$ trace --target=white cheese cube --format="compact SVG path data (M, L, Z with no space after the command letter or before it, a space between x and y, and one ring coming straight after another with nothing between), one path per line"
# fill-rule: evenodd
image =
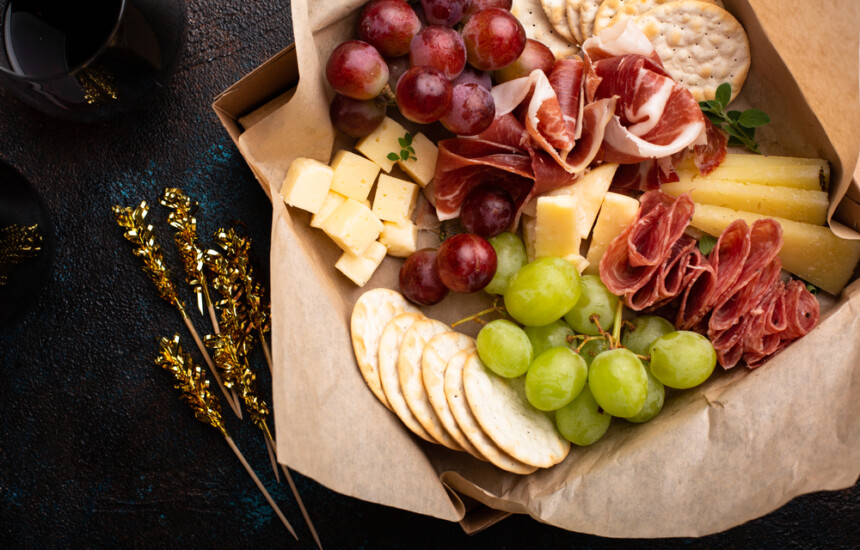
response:
M343 250L357 256L362 255L373 242L377 240L383 228L382 222L377 218L367 206L357 201L348 198L332 212L322 224L321 229Z
M389 255L397 257L407 257L417 250L418 242L418 229L416 225L406 219L405 221L397 222L383 221L383 229L378 241L386 246Z
M592 235L587 257L589 264L585 273L599 274L599 263L612 240L622 233L626 227L632 223L639 209L640 204L636 199L615 193L610 192L605 195Z
M415 151L414 155L410 155L409 161L398 160L398 165L417 182L424 187L434 178L438 153L438 149L433 142L421 133L417 133L413 138L411 145Z
M399 156L401 149L398 139L403 138L407 132L400 124L388 117L385 117L380 125L372 133L358 141L355 147L356 150L375 163L386 173L390 172L395 162L387 157L390 153L394 153Z
M334 191L329 191L325 198L323 203L317 213L313 215L309 226L316 228L321 228L323 223L335 209L343 203L346 199L346 197Z
M281 187L280 194L286 204L306 210L313 213L317 213L321 207L332 184L333 174L332 168L316 160L307 158L297 158L291 163Z
M331 190L360 202L366 200L379 172L379 167L374 163L349 151L342 150L337 152L331 164L332 169L334 170Z
M379 178L374 199L372 211L380 220L398 222L411 219L417 200L419 187L412 183L383 174Z
M357 256L345 251L334 266L361 288L367 283L386 255L386 247L378 242L373 242L362 255Z
M576 211L577 205L575 197L568 195L560 195L556 196L543 196L538 198L536 212L535 239L535 258L552 257L558 257L567 259L573 263L579 253L581 240L578 232Z

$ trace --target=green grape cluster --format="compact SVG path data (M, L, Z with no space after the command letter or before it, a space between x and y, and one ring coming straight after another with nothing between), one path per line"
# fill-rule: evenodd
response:
M666 387L684 389L701 384L712 374L716 363L716 353L707 338L694 332L677 331L669 321L654 315L642 315L630 321L622 321L622 305L596 275L581 276L571 264L562 258L542 258L528 264L522 242L515 234L503 233L490 241L499 258L499 269L487 291L503 296L507 313L514 320L502 319L487 323L476 337L478 354L485 365L499 376L510 378L524 376L526 397L535 408L554 414L556 425L562 436L577 445L589 445L599 440L607 430L613 417L623 418L633 423L645 422L657 416L664 404Z

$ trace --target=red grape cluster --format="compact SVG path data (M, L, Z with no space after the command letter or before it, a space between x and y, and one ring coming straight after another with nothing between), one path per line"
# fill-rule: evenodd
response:
M516 62L526 47L525 29L510 12L512 0L421 0L413 6L403 0L372 0L363 8L358 21L358 40L345 41L333 51L326 66L326 79L337 93L330 110L332 122L337 129L353 137L362 137L373 131L383 120L387 105L393 99L404 117L414 122L425 124L440 121L450 131L459 135L476 135L489 127L495 116L489 72L496 71Z

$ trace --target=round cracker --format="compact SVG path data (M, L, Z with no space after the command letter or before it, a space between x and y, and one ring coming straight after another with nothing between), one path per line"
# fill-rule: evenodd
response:
M536 467L518 461L502 450L484 433L474 416L466 400L463 382L463 369L466 362L473 356L477 359L477 352L464 350L455 354L449 361L445 371L445 377L444 388L446 397L452 413L460 428L470 441L486 459L499 468L512 473L524 475L536 471Z
M376 397L387 407L392 409L382 389L378 368L378 349L381 336L386 324L397 315L404 312L418 313L417 309L408 303L402 295L395 291L383 288L378 288L363 293L354 306L351 317L351 338L358 366L361 373L368 386Z
M485 460L483 456L471 443L459 427L448 404L444 388L445 372L448 363L452 356L461 351L466 350L470 351L475 349L475 340L471 337L455 331L451 331L433 336L424 347L422 358L422 374L424 386L431 405L442 425L449 435L467 452L480 459Z
M554 29L542 8L540 0L513 0L511 9L511 13L517 18L524 27L527 37L541 42L547 46L557 58L566 58L576 54L579 46L559 35Z
M716 5L699 0L680 0L655 7L637 18L636 23L653 44L666 69L673 78L687 87L697 101L712 100L719 85L725 82L731 83L733 100L739 93L746 79L751 64L751 56L748 38L743 27L729 12Z
M611 26L626 18L632 18L640 16L653 8L666 3L677 1L678 0L621 0L621 3L616 12L607 23L604 21L601 29ZM601 17L599 12L595 22L595 34L599 33L598 26L599 26L598 19ZM724 7L720 0L703 0L712 3Z
M627 0L603 0L599 6L595 16L593 27L592 31L594 35L598 35L602 29L606 28L619 9Z
M414 323L424 319L423 315L415 313L403 313L394 317L385 327L380 338L378 358L379 371L382 388L393 411L411 431L423 439L433 443L438 443L422 426L415 417L406 403L400 384L397 368L397 363L402 342L405 334Z
M593 33L594 20L600 4L602 0L582 0L580 7L580 25L583 41L591 37Z
M566 14L569 28L574 39L578 44L582 44L583 40L580 21L580 7L583 0L566 0Z
M463 449L453 437L447 432L433 409L424 386L422 371L422 356L425 345L435 335L451 331L449 326L437 320L426 318L414 323L404 335L397 362L397 368L400 385L406 403L414 416L425 430L440 443L449 448L462 451Z
M570 449L570 443L559 434L551 418L528 403L526 398L523 378L505 379L490 372L475 354L466 361L463 371L463 379L466 398L475 417L484 432L503 450L519 461L538 467L547 468L559 463L566 457Z
M568 25L566 13L566 0L540 0L541 6L550 23L555 31L561 36L570 42L574 42L574 38Z

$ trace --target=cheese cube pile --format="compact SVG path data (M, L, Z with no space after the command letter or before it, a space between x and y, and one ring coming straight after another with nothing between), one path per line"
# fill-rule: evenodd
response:
M420 189L433 180L438 151L433 142L420 133L408 138L406 129L387 116L375 131L358 142L355 148L361 155L345 150L337 151L329 165L307 158L295 159L289 168L281 189L281 195L285 203L312 213L310 226L324 231L344 252L334 266L356 284L363 287L387 255L405 258L417 250L418 227L411 221ZM415 183L388 175L396 163ZM369 198L376 182L376 188L372 203Z

